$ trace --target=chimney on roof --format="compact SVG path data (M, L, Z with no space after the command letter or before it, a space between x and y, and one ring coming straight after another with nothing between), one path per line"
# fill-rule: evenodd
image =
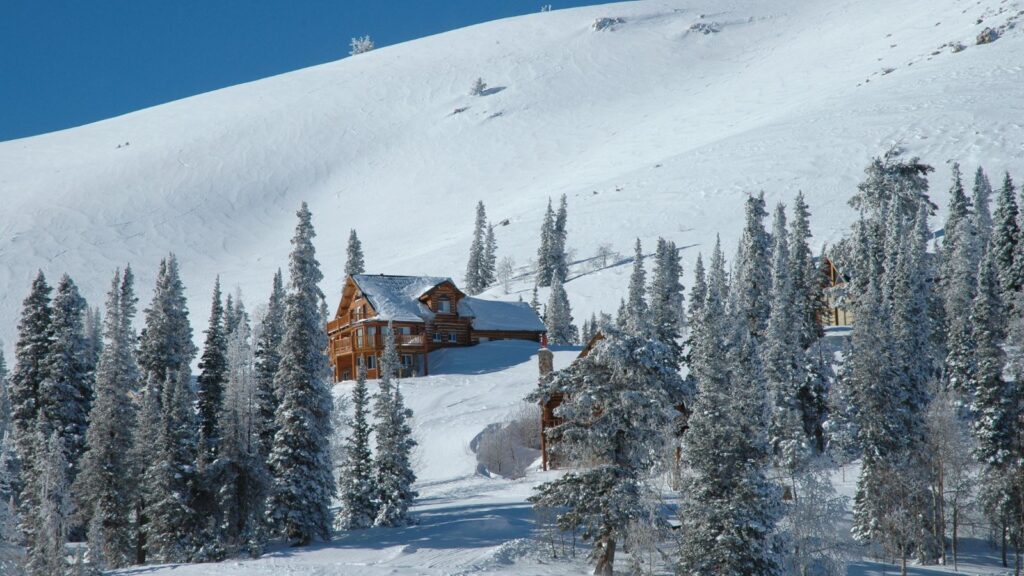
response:
M547 336L544 334L541 341L541 347L538 352L538 358L540 379L543 380L553 371L553 353L547 348Z

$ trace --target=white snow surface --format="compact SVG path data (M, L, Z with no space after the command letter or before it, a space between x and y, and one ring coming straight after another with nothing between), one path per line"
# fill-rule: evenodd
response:
M627 254L635 236L651 250L658 235L677 241L687 270L719 231L731 256L744 194L764 189L769 203L788 201L801 189L807 194L816 242L834 242L856 216L846 203L870 158L897 142L939 168L932 181L937 202L945 204L950 158L963 161L967 175L980 162L997 182L1007 168L1024 181L1024 25L1005 31L994 44L974 45L982 28L1003 26L1023 9L1022 0L776 0L649 0L539 13L465 28L51 134L0 143L0 333L10 354L20 302L38 268L53 281L70 272L93 304L100 304L114 268L130 261L138 275L141 304L148 303L159 258L171 251L178 254L197 326L203 325L215 275L241 288L250 306L266 300L274 270L285 265L299 202L309 201L329 299L340 293L348 230L355 227L364 244L368 272L462 276L471 238L475 202L483 199L496 229L500 252L524 267L535 255L546 201L565 192L569 200L568 245L583 259L604 242ZM577 278L566 285L577 318L615 309L629 278L624 266ZM493 87L480 97L467 95L477 76ZM597 18L622 18L622 23L598 32L591 26ZM528 300L533 283L523 282L512 291ZM955 54L949 45L957 41L967 48Z
M468 296L459 301L459 311L461 315L473 317L472 325L475 330L492 330L546 332L546 327L533 309L526 302L512 302Z
M433 319L434 313L418 299L426 293L443 282L450 282L449 278L422 276L360 274L354 276L353 280L370 302L377 314L376 319L387 321L396 321L419 322ZM340 300L340 289L331 292L337 292Z

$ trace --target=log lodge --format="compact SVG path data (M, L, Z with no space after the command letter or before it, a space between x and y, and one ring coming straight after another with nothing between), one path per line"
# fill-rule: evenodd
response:
M367 378L378 378L377 364L384 349L384 335L390 322L400 360L402 376L420 376L429 374L429 353L442 348L468 346L491 340L519 339L540 342L547 329L532 308L526 303L489 300L468 296L460 290L450 278L421 276L375 275L361 274L347 277L334 319L328 323L329 353L335 381L352 380L358 367L366 367Z

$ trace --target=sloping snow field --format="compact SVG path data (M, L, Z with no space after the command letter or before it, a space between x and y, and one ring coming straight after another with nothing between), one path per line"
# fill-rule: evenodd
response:
M273 271L285 264L297 206L305 199L313 210L325 291L333 307L340 292L346 237L354 226L364 243L368 272L462 277L477 200L484 200L497 233L500 257L511 256L524 272L535 252L546 200L568 195L570 246L582 261L604 243L627 255L638 236L650 252L658 235L682 245L687 273L699 251L708 251L718 232L732 254L745 194L763 189L770 204L806 192L817 243L836 241L857 215L846 204L868 160L896 143L935 166L934 199L945 204L950 161L959 159L968 175L981 163L996 183L1005 169L1024 180L1024 0L775 0L646 0L543 13L470 27L52 134L0 143L0 334L10 355L20 303L37 268L54 280L67 271L94 305L99 304L114 268L130 262L138 274L141 301L147 303L158 262L168 251L178 253L199 335L215 275L241 289L250 308L266 299ZM503 419L536 381L531 345L492 344L431 359L440 374L403 382L419 441L419 527L341 535L334 543L303 550L279 550L258 561L130 570L139 574L454 574L459 573L560 574L585 571L584 561L553 561L524 542L534 524L524 497L546 475L534 472L521 482L478 477L468 442L488 424ZM583 261L567 286L577 319L616 308L627 282L628 264L594 270ZM496 286L488 297L529 300L532 282L520 278L507 294ZM975 45L975 37L988 26L1002 31L995 43ZM477 76L491 86L482 97L467 94ZM591 25L604 16L623 20L599 32ZM882 574L877 564L852 568L856 574ZM556 360L563 366L574 354L560 351ZM988 553L979 545L977 574Z

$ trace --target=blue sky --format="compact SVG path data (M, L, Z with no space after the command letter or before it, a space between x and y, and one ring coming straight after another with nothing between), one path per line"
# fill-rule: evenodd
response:
M72 127L184 97L346 57L350 37L369 34L380 47L484 21L539 11L547 0L63 0L1 0L0 5L0 141ZM596 0L550 0L555 9L602 3Z

